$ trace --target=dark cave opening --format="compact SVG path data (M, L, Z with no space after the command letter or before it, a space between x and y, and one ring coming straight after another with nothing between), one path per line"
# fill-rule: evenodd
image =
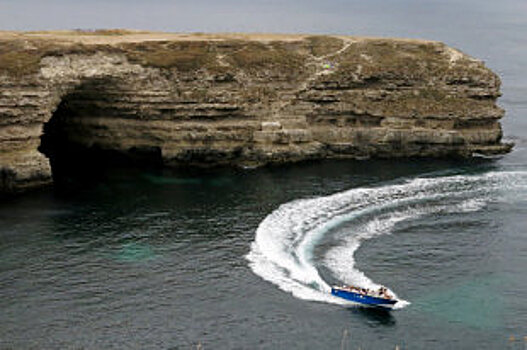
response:
M108 174L118 171L125 171L129 173L133 170L160 169L163 165L160 147L131 147L125 150L110 149L101 145L97 142L91 142L90 137L95 135L104 141L104 135L98 130L90 127L89 123L82 123L83 118L98 117L108 115L108 110L101 110L94 101L99 99L93 92L98 90L92 86L84 97L82 91L77 91L63 98L48 122L44 124L39 149L49 160L52 171L54 185L58 188L69 188L90 183L96 183L104 181ZM114 110L110 112L112 116L118 115L119 110Z

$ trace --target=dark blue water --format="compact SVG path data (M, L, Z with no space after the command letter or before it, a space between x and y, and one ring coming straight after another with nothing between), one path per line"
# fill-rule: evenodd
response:
M508 113L503 121L505 137L516 142L514 152L502 158L461 161L416 160L400 161L326 161L246 171L224 170L206 173L186 172L150 172L118 168L103 174L97 182L68 193L45 190L0 203L0 348L157 349L202 347L206 349L302 348L385 349L403 348L416 349L524 349L527 343L527 239L527 118L527 6L524 1L482 2L470 1L396 1L305 3L295 17L293 2L285 2L287 17L275 2L266 2L262 11L251 11L255 5L233 4L258 30L343 33L439 39L483 60L502 77L504 94L499 103ZM323 293L329 283L358 282L369 285L384 284L408 304L390 313L340 305ZM200 23L209 30L248 30L238 15L227 29L222 21ZM270 21L267 13L281 13L282 22ZM199 20L184 29L199 30Z
M48 191L28 195L1 205L0 334L1 348L185 348L200 343L209 348L316 348L339 347L343 341L346 348L393 348L397 345L410 348L500 348L522 344L527 320L524 291L527 287L525 232L527 174L506 159L495 161L482 160L465 163L419 161L323 162L244 172L228 171L199 176L191 175L111 172L105 182L69 196ZM333 267L326 259L331 249L347 246L342 240L360 233L371 220L389 220L401 212L407 216L390 227L380 225L379 236L364 241L355 254L356 268L374 282L384 284L411 304L390 314L341 306L326 300L315 302L295 285L288 293L256 275L246 261L257 227L278 205L299 198L321 200L319 196L367 186L377 193L377 204L363 203L371 211L338 224L314 246L312 262L326 281L346 281L347 265ZM337 200L344 206L355 201L352 197ZM421 189L418 181L432 181ZM511 335L520 340L509 343Z

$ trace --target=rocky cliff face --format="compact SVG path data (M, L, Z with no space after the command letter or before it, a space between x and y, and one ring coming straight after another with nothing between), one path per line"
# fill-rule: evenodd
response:
M98 35L5 33L0 39L0 191L12 191L51 182L52 167L88 150L111 151L142 161L153 161L164 166L208 166L223 165L256 166L264 164L333 157L362 158L373 157L470 156L475 153L496 154L509 151L511 146L500 142L502 134L498 120L505 114L496 104L500 86L500 79L479 61L437 42L406 40L319 36L227 36L143 34Z

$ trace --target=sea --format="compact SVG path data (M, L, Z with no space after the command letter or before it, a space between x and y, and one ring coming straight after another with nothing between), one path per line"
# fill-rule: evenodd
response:
M437 39L480 59L501 76L503 84L499 105L507 111L502 123L505 141L516 143L512 153L499 157L466 159L346 160L314 161L255 169L167 170L120 167L99 170L93 180L64 190L49 187L0 202L0 349L523 349L527 348L527 3L523 0L506 0L501 2L396 0L363 2L333 0L326 3L268 2L269 11L247 12L257 30L272 32L306 32ZM347 304L328 294L332 284L356 284L370 288L385 286L401 301L395 310L386 311ZM289 10L271 23L267 16L283 5ZM254 6L235 1L238 13ZM235 29L250 30L241 24Z

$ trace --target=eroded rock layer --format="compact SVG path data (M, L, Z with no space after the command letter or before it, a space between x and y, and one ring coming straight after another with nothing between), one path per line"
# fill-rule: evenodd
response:
M116 36L59 35L8 33L0 41L0 191L12 191L51 182L52 168L48 159L63 148L108 150L127 155L141 154L156 157L163 166L212 166L221 165L256 166L264 164L333 157L364 158L370 157L469 156L475 153L496 154L507 152L511 146L501 143L502 132L499 122L505 112L495 104L500 94L500 79L481 62L438 42L410 40L320 36L235 36L123 34Z

